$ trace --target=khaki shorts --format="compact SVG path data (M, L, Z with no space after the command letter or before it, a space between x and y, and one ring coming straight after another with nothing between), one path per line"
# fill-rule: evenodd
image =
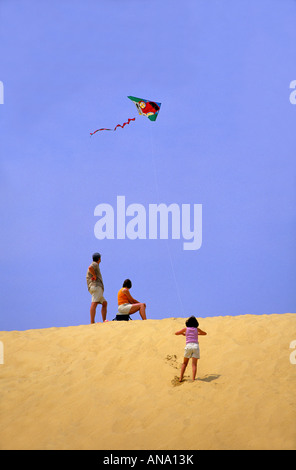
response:
M126 303L124 304L122 304L118 306L118 312L119 316L121 314L129 314L130 310L132 306L132 304Z
M200 359L200 355L199 344L197 343L188 343L185 348L184 357L190 359L188 358L194 357L192 358Z
M103 304L106 300L103 295L103 288L99 286L92 285L89 287L89 291L92 296L92 302Z

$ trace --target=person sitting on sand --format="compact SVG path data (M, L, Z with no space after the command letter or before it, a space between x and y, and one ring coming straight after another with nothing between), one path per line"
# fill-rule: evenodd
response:
M139 311L140 315L143 320L146 320L146 303L141 303L134 299L130 294L129 290L132 286L132 282L128 279L123 282L123 287L119 290L118 295L118 315L129 315Z
M90 321L92 324L95 323L96 308L99 303L103 305L101 311L103 322L106 321L107 311L107 302L103 295L104 291L104 286L100 269L99 265L101 261L101 253L93 253L93 261L88 268L86 276L87 283L88 289L92 297L92 301L90 309Z
M195 380L197 368L197 363L200 358L200 352L199 348L198 335L206 335L207 333L198 328L199 324L197 320L194 316L192 316L186 320L186 327L175 333L177 335L181 335L186 336L186 345L184 355L184 359L183 363L181 367L181 372L179 381L182 382L184 374L190 358L192 358L192 377L193 381Z

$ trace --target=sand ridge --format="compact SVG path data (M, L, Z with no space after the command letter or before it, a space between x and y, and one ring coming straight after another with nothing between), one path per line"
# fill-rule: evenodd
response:
M0 332L0 338L4 346L4 364L0 365L1 422L0 449L143 449L147 450L242 449L296 449L296 365L290 362L290 343L296 339L296 314L251 315L199 318L200 328L208 332L207 336L200 337L201 358L198 364L197 380L191 381L191 360L187 368L183 384L178 382L186 338L173 335L184 326L185 318L172 318L142 321L137 319L129 322L112 322L38 330Z

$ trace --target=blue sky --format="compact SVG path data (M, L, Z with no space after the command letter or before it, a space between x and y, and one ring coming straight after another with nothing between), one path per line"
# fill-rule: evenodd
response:
M188 0L182 3L175 1L99 0L72 1L0 0L0 78L4 86L4 104L0 105L0 137L1 295L0 299L1 331L85 324L89 322L90 296L86 288L85 274L93 252L102 252L101 271L104 279L109 319L114 318L117 308L117 292L126 277L132 280L134 297L147 303L147 318L283 313L296 311L295 277L296 193L295 136L296 106L289 101L291 80L295 80L296 4L295 0ZM184 251L181 240L117 240L98 240L94 235L95 207L103 202L116 208L116 197L125 195L127 205L136 203L148 208L149 204L202 204L202 247L195 251ZM154 100L162 103L157 122L151 122L138 114L128 95ZM89 135L97 128L114 126L133 117L137 119L123 129Z

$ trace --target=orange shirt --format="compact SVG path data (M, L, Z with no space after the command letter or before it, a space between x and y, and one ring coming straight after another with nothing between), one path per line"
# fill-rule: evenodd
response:
M118 305L121 305L126 303L130 303L129 299L127 297L126 293L124 289L127 289L125 288L121 288L118 293Z

